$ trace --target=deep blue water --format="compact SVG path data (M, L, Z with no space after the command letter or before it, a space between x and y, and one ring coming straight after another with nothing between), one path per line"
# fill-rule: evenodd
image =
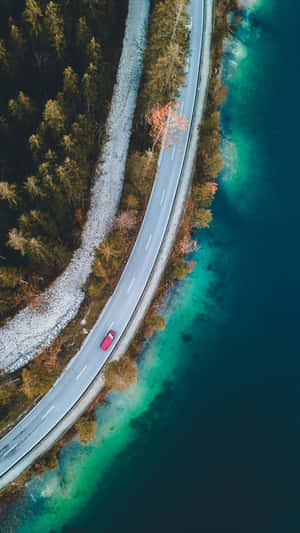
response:
M214 205L214 223L206 239L220 251L212 268L222 274L211 290L228 317L214 329L214 312L208 313L206 333L203 343L203 316L195 317L184 350L189 351L190 364L176 384L167 386L144 417L137 419L139 438L116 461L109 472L106 490L98 490L82 517L81 527L65 531L89 531L174 532L191 531L223 533L300 533L300 328L299 319L300 285L299 281L300 265L299 238L300 219L299 140L299 49L300 3L290 0L267 0L250 15L239 35L248 56L237 64L238 72L228 63L230 94L222 112L224 136L235 144L237 152L236 175L221 186ZM232 52L229 46L227 50L227 64ZM222 247L224 256L219 263Z
M210 230L198 236L200 248L196 253L197 266L189 280L180 285L170 302L168 327L154 342L155 354L163 360L168 350L179 363L146 410L131 420L130 427L134 435L102 472L96 487L81 487L90 497L78 516L71 517L63 528L64 533L95 532L117 532L286 533L300 533L300 335L299 312L300 293L299 208L300 179L299 166L299 49L300 3L290 0L265 0L246 14L238 36L227 44L224 55L224 81L230 88L228 100L222 109L223 151L226 164L213 208L214 220ZM62 523L51 529L61 532ZM40 513L47 513L45 506L39 506ZM158 367L156 380L163 370Z

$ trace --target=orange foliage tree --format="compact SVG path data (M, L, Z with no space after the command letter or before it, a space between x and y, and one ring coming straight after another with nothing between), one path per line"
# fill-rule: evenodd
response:
M165 147L169 147L180 139L182 132L186 131L188 126L188 121L184 114L178 112L179 102L171 101L163 107L156 103L146 117L147 121L150 126L150 135L154 140L153 149L156 144L162 145L163 143Z
M42 302L39 296L41 291L38 286L37 282L32 279L31 283L25 281L21 282L19 287L16 291L14 297L14 301L15 305L29 305L34 308L41 306Z
M133 215L128 211L122 211L115 219L115 226L121 233L125 234L133 229L136 225L137 221L135 216Z

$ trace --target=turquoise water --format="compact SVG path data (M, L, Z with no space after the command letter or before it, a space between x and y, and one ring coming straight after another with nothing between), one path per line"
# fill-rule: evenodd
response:
M298 107L294 92L298 79L298 25L300 6L289 0L283 4L279 0L249 1L238 36L229 40L224 50L223 77L231 91L222 111L223 151L225 166L214 206L214 221L209 231L202 231L198 237L198 248L194 255L197 265L192 274L176 287L166 302L163 310L168 327L145 347L139 363L140 371L137 385L124 394L110 394L108 406L97 408L99 426L96 439L87 448L74 441L62 450L59 470L29 484L23 501L8 518L16 523L20 532L153 532L254 533L300 533L299 453L300 447L300 372L299 357L300 339L298 317L300 256L297 248L299 223L298 190Z

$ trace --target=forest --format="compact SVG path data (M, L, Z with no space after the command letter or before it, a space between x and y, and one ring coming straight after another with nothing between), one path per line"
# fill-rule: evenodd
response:
M109 108L122 42L128 0L0 0L0 81L1 85L0 104L0 320L4 319L26 304L38 305L38 295L66 266L74 249L78 246L89 203L89 192L100 143L104 136L104 126Z

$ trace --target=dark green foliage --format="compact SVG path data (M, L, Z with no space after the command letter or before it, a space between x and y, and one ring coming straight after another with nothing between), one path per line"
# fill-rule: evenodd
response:
M139 120L142 121L155 104L165 105L177 96L179 88L184 85L184 71L186 55L189 41L189 31L187 27L189 20L187 12L188 0L165 0L155 3L153 10L150 17L147 45L145 50L144 67L141 89L138 104L138 112Z
M99 131L103 130L111 95L120 48L128 0L68 0L64 1L28 0L3 0L0 9L0 262L0 266L22 269L24 278L30 281L31 275L38 274L41 280L41 288L54 278L67 263L74 248L79 242L80 233L89 201L89 192L92 174L99 148ZM2 290L15 289L15 276L9 275L0 286L0 303L3 298ZM0 306L0 318L17 307L12 298L9 306L5 294L5 305Z

